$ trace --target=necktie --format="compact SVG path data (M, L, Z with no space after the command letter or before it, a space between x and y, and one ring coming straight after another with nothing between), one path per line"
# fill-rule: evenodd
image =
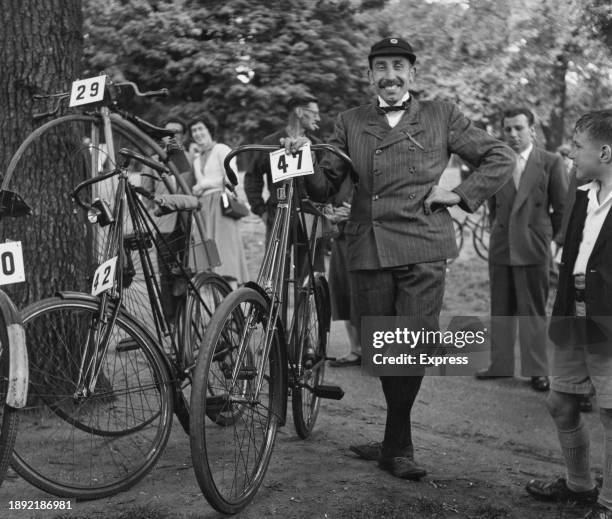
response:
M409 106L410 101L409 100L405 101L400 105L386 106L383 106L385 107L379 105L377 108L384 113L407 110Z
M521 177L524 169L525 161L522 155L518 153L516 162L516 166L513 173L513 178L515 186L517 190L519 186Z

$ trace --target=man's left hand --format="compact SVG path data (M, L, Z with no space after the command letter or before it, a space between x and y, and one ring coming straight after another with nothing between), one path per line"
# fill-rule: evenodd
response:
M447 206L451 206L455 205L461 201L460 197L457 193L445 189L436 185L431 190L424 202L424 206L425 214L431 214L432 210L432 205L434 210L436 205Z

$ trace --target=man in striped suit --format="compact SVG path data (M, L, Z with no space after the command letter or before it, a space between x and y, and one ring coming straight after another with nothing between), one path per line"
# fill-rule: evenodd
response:
M354 170L338 159L324 158L315 174L304 177L311 197L322 202L336 192L348 174L357 182L350 217L345 227L348 246L348 264L353 276L358 316L409 316L425 319L437 327L444 291L446 259L458 255L449 207L457 205L469 212L474 211L509 179L514 167L514 156L509 148L483 131L474 127L454 104L436 101L419 101L411 96L409 89L414 80L416 57L409 43L399 38L387 38L372 46L369 56L369 79L378 96L374 103L354 108L339 114L331 143L347 153L353 161ZM352 450L365 459L377 459L380 467L398 477L418 480L427 473L414 462L410 416L422 380L421 376L381 376L382 386L387 405L387 418L383 443L351 446ZM451 192L437 185L452 152L477 167L475 171ZM294 140L289 147L292 151L301 145L300 140Z

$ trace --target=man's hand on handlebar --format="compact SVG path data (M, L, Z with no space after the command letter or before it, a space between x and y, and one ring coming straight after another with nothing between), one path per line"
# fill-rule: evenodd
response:
M306 144L312 143L306 136L301 136L296 138L292 137L282 138L280 140L280 144L284 146L286 154L291 154L295 153L302 147Z

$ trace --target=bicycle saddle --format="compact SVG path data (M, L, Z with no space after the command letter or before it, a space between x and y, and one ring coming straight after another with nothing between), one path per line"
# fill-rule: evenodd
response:
M154 139L161 139L165 137L171 137L175 135L175 130L165 128L156 126L137 116L133 116L133 121L138 127L148 135Z
M30 207L22 198L18 193L8 190L0 190L0 218L5 216L16 217L20 217L30 215L32 214L32 210Z

